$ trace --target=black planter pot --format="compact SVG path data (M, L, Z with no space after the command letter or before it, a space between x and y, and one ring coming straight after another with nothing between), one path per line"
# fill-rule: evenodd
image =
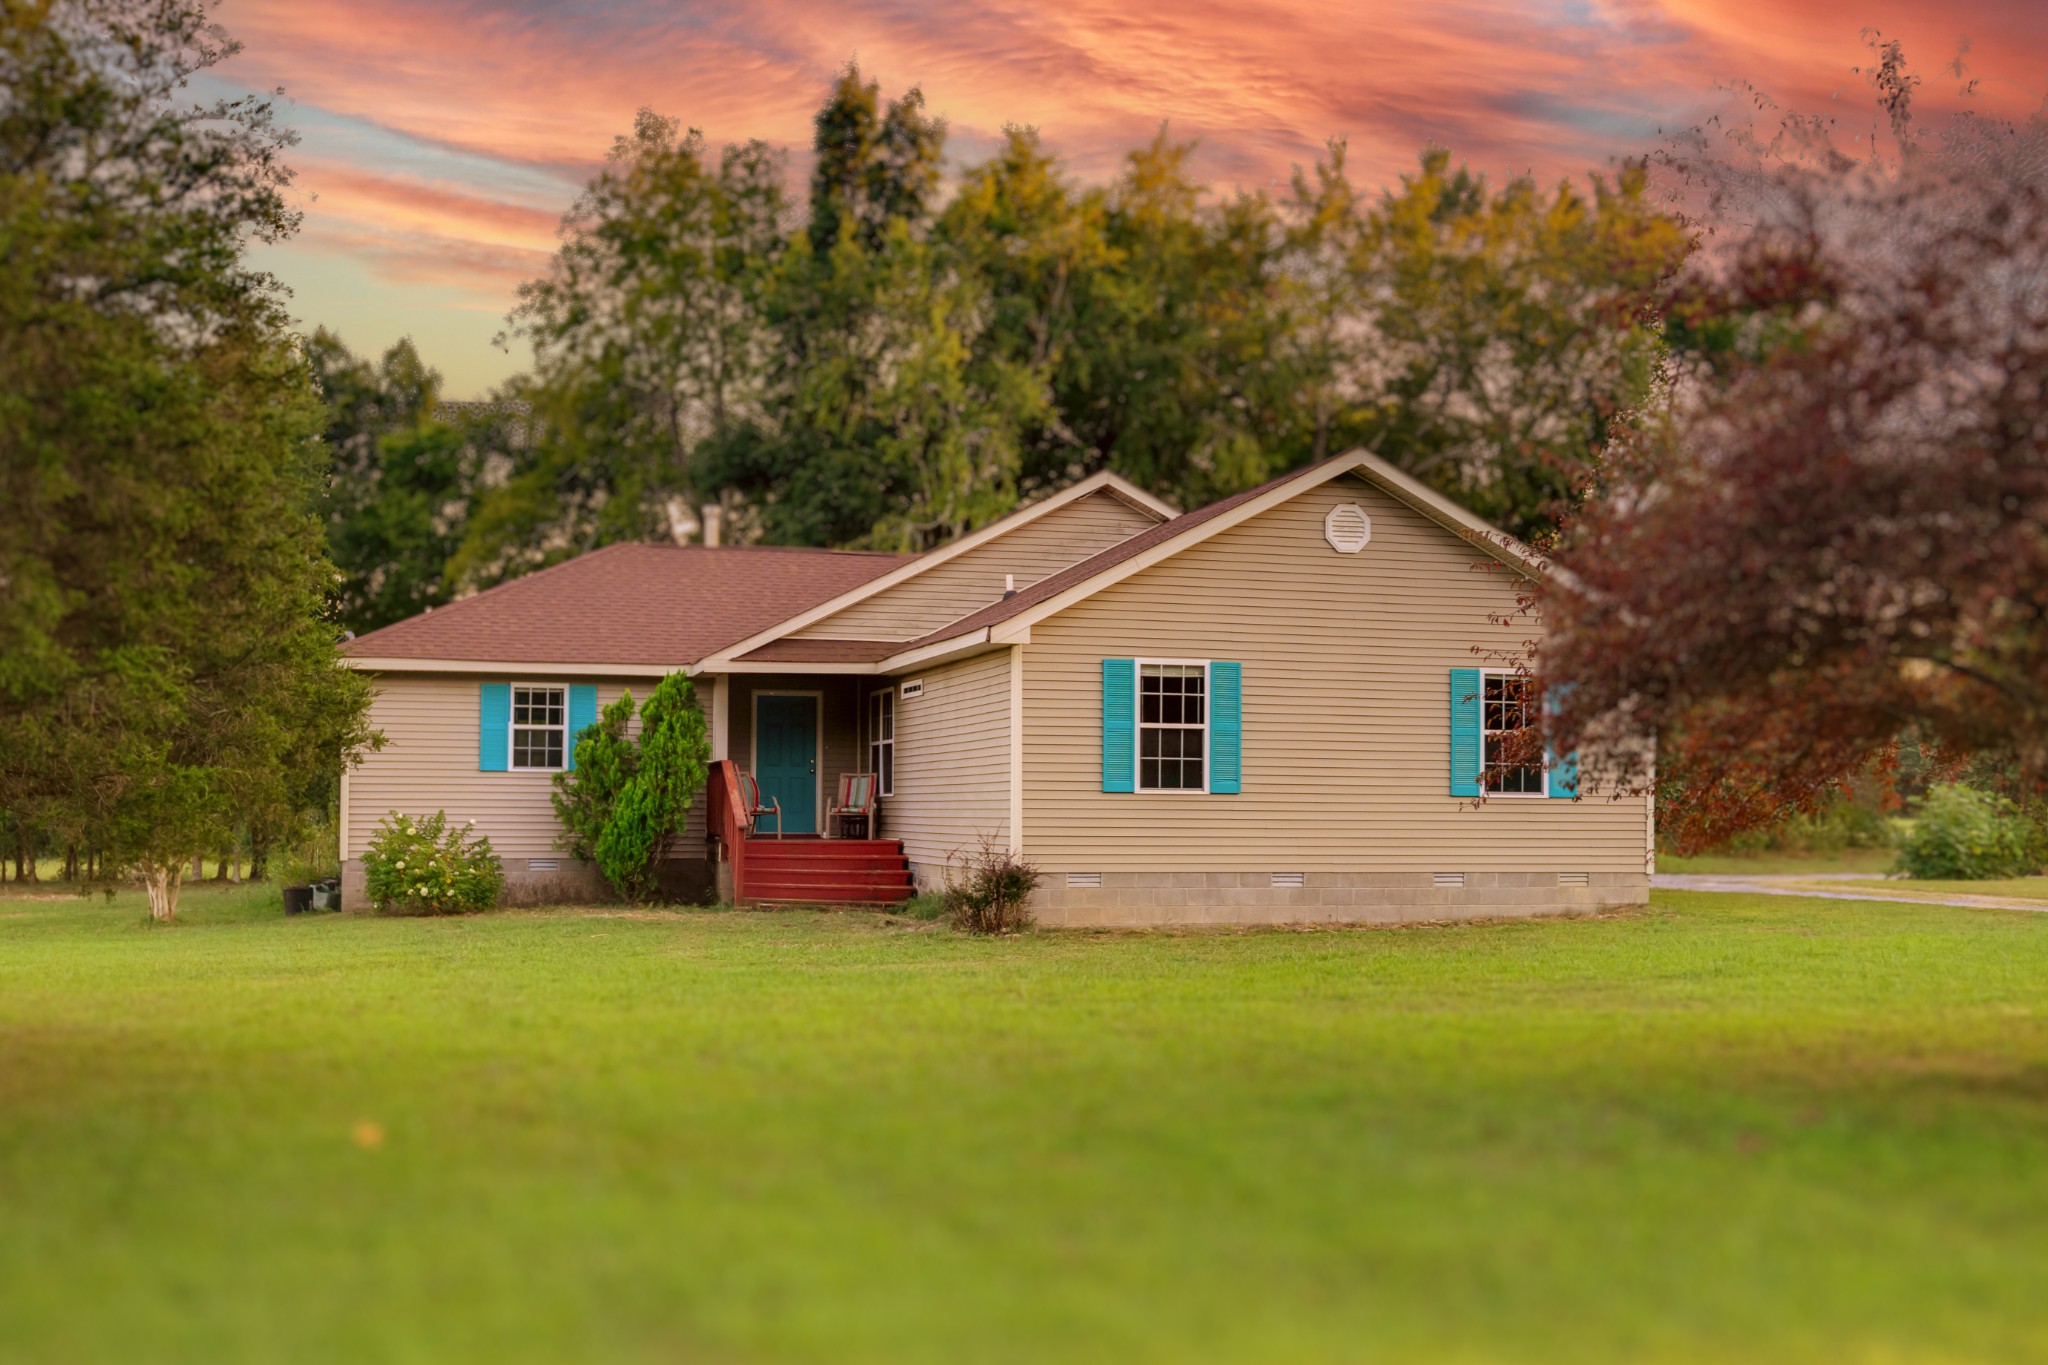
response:
M285 886L282 891L286 915L293 915L307 912L312 908L313 888L309 885Z

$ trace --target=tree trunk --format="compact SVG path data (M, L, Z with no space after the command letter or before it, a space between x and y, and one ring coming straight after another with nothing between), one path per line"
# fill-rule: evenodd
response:
M152 918L159 923L173 923L183 869L182 860L165 863L144 862L141 867Z

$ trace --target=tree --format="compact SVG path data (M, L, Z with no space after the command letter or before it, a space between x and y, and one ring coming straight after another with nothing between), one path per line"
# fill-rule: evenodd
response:
M923 550L1008 513L1020 501L1106 468L1190 506L1225 495L1363 442L1526 535L1547 529L1580 494L1612 418L1648 393L1660 345L1651 308L1688 243L1679 225L1650 204L1640 166L1581 190L1513 181L1498 193L1440 152L1375 208L1348 181L1341 142L1285 195L1216 195L1194 174L1196 147L1161 130L1106 187L1075 187L1032 129L1012 127L989 160L965 168L948 202L939 193L946 131L914 87L895 100L849 65L815 116L808 222L783 226L779 160L758 143L710 156L701 136L646 110L566 221L551 275L526 287L511 329L535 343L537 368L518 393L532 402L541 439L473 515L452 571L464 583L485 583L617 538L687 537L701 500L719 499L740 535L787 543Z
M927 115L915 88L882 109L878 86L850 66L817 116L810 230L791 238L766 299L773 338L767 400L759 420L716 446L712 464L722 485L743 499L767 539L922 550L1002 515L1015 505L1022 430L1044 418L1048 393L1040 373L982 345L993 310L989 285L933 227L931 201L944 139L943 125Z
M657 889L659 868L675 835L682 830L689 809L708 777L709 749L706 724L687 675L669 674L640 709L641 730L636 742L626 737L634 706L629 693L605 709L598 723L582 731L575 741L576 765L555 777L553 803L565 829L564 844L577 857L593 861L619 894L634 901L650 899Z
M573 737L573 765L555 778L551 800L564 833L564 849L581 861L596 861L595 848L626 784L638 770L638 750L628 732L637 709L630 690L601 711L598 722Z
M857 63L848 63L814 119L814 166L807 233L815 259L828 259L841 238L849 238L867 252L881 252L896 224L922 225L929 219L939 178L946 131L943 121L927 115L921 90L915 87L883 109L877 81L863 82Z
M361 634L452 600L459 588L449 568L470 526L472 509L520 441L500 404L446 404L441 398L442 376L422 359L410 339L400 339L375 362L355 356L336 335L321 327L306 343L306 352L327 407L325 438L330 460L323 501L329 553L341 575L334 595L336 614L344 628Z
M1666 396L1609 463L1606 495L1591 507L1560 555L1568 572L1540 603L1552 630L1544 671L1572 681L1555 724L1564 743L1617 713L1660 736L1667 833L1688 849L1818 806L1860 771L1887 764L1908 725L1952 760L1996 755L2037 791L2048 774L2048 286L2048 118L2013 125L1965 115L1931 135L1913 123L1915 84L1896 45L1875 40L1876 137L1852 156L1833 120L1786 114L1768 135L1738 123L1729 136L1696 135L1668 152L1665 163L1692 184L1713 248L1694 261L1673 304L1674 334L1683 348Z
M1662 353L1658 308L1690 245L1682 224L1652 201L1646 164L1626 163L1615 177L1590 176L1590 195L1565 181L1544 192L1531 179L1513 179L1496 191L1441 149L1430 149L1402 185L1354 221L1318 202L1309 186L1297 180L1297 199L1319 229L1304 255L1323 262L1326 285L1346 301L1333 345L1330 380L1348 400L1337 405L1344 441L1364 444L1517 536L1535 540L1555 529L1589 484L1615 421L1649 397Z
M184 82L236 50L193 0L61 0L53 5L0 8L0 239L9 242L9 270L0 273L0 487L9 512L0 527L0 723L0 797L17 821L82 839L142 874L156 918L173 918L183 866L214 847L310 762L330 767L367 742L367 684L338 666L335 627L320 616L332 576L312 507L319 470L321 413L305 360L286 335L275 284L243 263L244 240L277 240L293 229L281 152L291 143L260 99L181 105Z
M507 330L533 344L536 373L511 396L532 404L538 437L481 512L452 571L466 582L490 582L617 539L678 538L694 528L705 485L697 453L758 413L767 361L762 296L784 242L781 224L787 214L782 157L759 141L728 148L712 159L701 133L644 109L563 221L563 242L547 277L524 285Z

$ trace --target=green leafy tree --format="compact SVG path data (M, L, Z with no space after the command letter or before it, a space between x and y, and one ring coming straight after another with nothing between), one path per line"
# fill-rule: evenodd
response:
M451 404L441 399L442 376L422 360L410 339L400 339L375 362L355 356L334 334L319 328L305 346L327 407L326 441L330 461L324 501L329 553L341 575L334 597L341 625L360 634L451 601L464 587L455 559L472 530L477 505L525 445L526 413L522 404L497 402Z
M810 228L783 254L768 301L775 340L767 413L716 450L718 480L746 502L767 539L921 550L1001 515L1014 506L1024 432L1049 417L1049 394L1040 369L986 344L994 311L992 283L931 222L944 134L915 89L882 108L878 87L850 66L817 116Z
M1327 278L1344 296L1352 343L1336 349L1331 381L1352 396L1348 427L1362 442L1515 534L1533 538L1551 530L1584 492L1617 418L1650 396L1663 352L1658 306L1691 245L1684 226L1652 202L1645 167L1627 164L1612 180L1594 175L1587 194L1567 181L1547 190L1520 178L1496 189L1434 148L1412 175L1355 223L1332 221L1321 245L1333 256Z
M1086 345L1071 352L1056 379L1056 403L1080 450L1079 469L1109 468L1186 505L1196 505L1262 481L1307 458L1289 433L1295 422L1273 366L1285 334L1282 226L1265 195L1240 195L1218 206L1192 171L1195 144L1173 141L1164 128L1152 142L1128 155L1124 172L1107 193L1104 233L1115 267L1092 277L1082 303Z
M354 354L338 335L321 326L306 340L304 350L328 409L325 438L332 464L331 514L345 518L355 506L349 495L370 487L378 465L378 444L386 435L420 425L435 416L443 377L423 360L409 337L396 342L376 363Z
M661 682L640 709L640 732L636 742L626 736L634 706L629 693L605 709L598 723L585 729L576 740L576 766L555 776L554 805L565 830L562 843L578 857L593 861L619 894L634 901L651 899L657 889L659 867L708 776L709 748L706 723L687 676L673 673Z
M863 81L857 63L847 65L814 120L815 165L811 185L808 236L815 258L827 261L841 238L849 238L867 252L881 252L898 224L922 225L930 219L940 178L945 134L944 122L927 114L921 90L914 87L900 99L882 105L877 81Z
M307 762L331 768L366 742L367 683L338 666L335 626L320 617L332 576L312 506L320 471L322 413L304 357L288 340L274 282L244 264L245 241L282 239L297 224L283 197L289 141L261 99L182 103L185 81L236 50L192 0L65 0L0 8L0 233L10 262L0 279L0 577L0 790L11 813L106 849L107 863L139 871L158 919L173 917L181 875L196 853L222 847L250 808L265 806Z
M624 786L637 773L639 752L628 732L636 711L632 693L624 692L620 698L602 710L598 722L574 736L574 765L555 777L551 801L565 833L563 847L581 861L595 861L596 847Z
M1012 128L989 160L965 167L949 200L939 194L946 130L914 88L892 102L852 65L835 82L815 119L808 222L784 227L778 162L760 145L727 150L714 172L700 137L647 112L572 214L551 276L526 288L512 328L533 340L539 361L527 388L545 437L471 525L458 576L480 583L619 537L686 537L701 499L724 503L739 533L777 542L923 550L1008 513L1019 500L1108 468L1184 505L1200 504L1362 442L1526 536L1546 530L1578 499L1617 415L1642 401L1659 371L1659 290L1690 244L1676 222L1650 204L1641 168L1545 191L1519 179L1497 191L1439 151L1376 204L1351 185L1342 142L1283 194L1214 195L1195 173L1196 146L1159 131L1106 187L1076 187L1032 129Z
M329 547L343 575L340 614L344 625L358 632L375 629L453 600L455 590L448 577L448 564L460 548L486 453L462 422L429 421L385 435L378 440L370 488L351 515L330 516Z
M758 141L710 155L701 133L644 109L564 220L564 242L547 277L523 285L508 330L532 343L536 371L513 395L532 406L537 437L530 449L515 455L510 479L490 495L453 567L454 578L484 584L613 540L681 537L693 529L704 488L698 451L760 414L768 347L763 297L784 242L782 222L787 215L783 157Z

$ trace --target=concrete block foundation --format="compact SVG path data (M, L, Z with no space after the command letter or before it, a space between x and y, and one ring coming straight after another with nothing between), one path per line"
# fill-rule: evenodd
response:
M1644 905L1648 900L1648 873L1587 873L1583 883L1564 884L1557 872L1477 872L1464 874L1464 885L1441 885L1435 872L1389 873L1307 872L1299 885L1277 885L1272 872L1104 872L1098 885L1070 885L1068 870L1048 871L1032 903L1037 923L1050 927L1118 927L1332 923L1391 923L1586 913Z
M595 865L567 857L548 859L504 858L505 888L500 904L507 907L608 903L617 899ZM671 859L661 865L658 880L662 899L671 903L688 904L706 903L714 899L714 869L705 859ZM347 910L370 910L361 859L346 860L342 869L342 905Z

